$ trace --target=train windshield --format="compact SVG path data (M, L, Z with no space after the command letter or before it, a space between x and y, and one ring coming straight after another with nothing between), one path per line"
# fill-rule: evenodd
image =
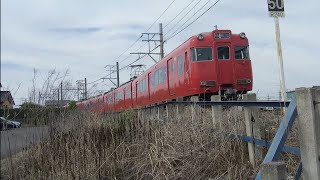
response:
M235 46L234 49L235 59L238 60L249 59L249 47L247 46Z
M191 48L192 60L193 61L205 61L212 60L212 48L210 47L203 47L199 48Z

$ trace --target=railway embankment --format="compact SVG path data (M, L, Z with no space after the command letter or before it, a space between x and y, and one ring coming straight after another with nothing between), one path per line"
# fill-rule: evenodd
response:
M260 166L252 166L248 152L248 144L235 138L230 138L230 134L246 134L245 117L243 108L223 108L219 127L215 127L212 120L212 109L199 106L182 105L178 107L171 106L147 109L136 111L127 111L120 113L104 115L97 115L89 112L77 110L65 112L49 124L47 140L21 153L1 161L1 178L6 179L124 179L211 179L219 178L234 179L247 179L254 178ZM258 110L257 115L264 123L262 127L265 131L264 138L272 139L281 120L281 114L277 111L266 111ZM293 174L300 159L290 154L283 154L280 159L288 163L289 173ZM292 133L287 142L291 145L297 145L296 133ZM262 149L260 153L266 153L266 149ZM258 165L263 159L257 159Z

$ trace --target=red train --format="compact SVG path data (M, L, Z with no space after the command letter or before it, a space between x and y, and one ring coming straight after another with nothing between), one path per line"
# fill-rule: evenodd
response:
M117 88L96 97L77 103L77 106L90 108L95 112L101 112L119 111L131 108L141 107L179 98L187 100L192 96L199 96L201 100L210 100L210 96L216 94L220 94L225 98L234 98L240 94L244 94L252 90L252 70L251 61L249 55L249 47L248 40L245 33L234 34L229 30L213 30L215 31L202 33L191 37L165 57L142 74Z

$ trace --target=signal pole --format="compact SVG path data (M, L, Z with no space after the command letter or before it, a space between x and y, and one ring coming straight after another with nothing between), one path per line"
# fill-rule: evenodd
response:
M276 36L277 50L278 56L280 67L280 77L281 95L281 100L283 101L287 100L286 90L285 79L283 63L282 51L280 35L279 18L277 17L274 18L275 22L275 32Z
M284 4L283 0L268 0L268 6L269 16L274 18L275 26L275 33L276 37L277 51L279 63L280 67L279 66L280 72L280 82L281 96L281 100L283 101L287 100L286 91L285 78L284 74L283 61L281 43L280 36L279 17L284 17L285 15L284 8Z

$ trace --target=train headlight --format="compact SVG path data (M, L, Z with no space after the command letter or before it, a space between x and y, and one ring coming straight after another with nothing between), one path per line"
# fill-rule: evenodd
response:
M204 39L203 35L201 34L200 33L197 37L198 40L200 41Z
M246 34L243 32L240 33L240 38L243 39L246 37Z

